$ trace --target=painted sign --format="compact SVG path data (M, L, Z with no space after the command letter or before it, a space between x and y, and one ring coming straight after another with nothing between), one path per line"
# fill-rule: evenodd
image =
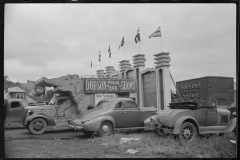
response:
M106 98L111 98L116 97L114 93L107 93L103 94L95 94L95 105L100 101Z
M106 92L110 93L125 92L137 92L137 81L132 79L123 79L119 80L109 79L86 79L84 82L84 87L85 93L97 93Z
M233 87L233 78L225 77L201 77L203 78L198 78L184 81L176 82L179 93L181 96L181 98L191 99L198 98L215 97L213 98L217 99L218 105L230 105L234 98ZM177 93L177 95L179 99L179 95Z

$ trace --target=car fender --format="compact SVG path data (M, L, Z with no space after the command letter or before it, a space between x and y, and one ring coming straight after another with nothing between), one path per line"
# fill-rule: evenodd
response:
M113 128L115 128L115 122L113 118L109 116L100 116L93 118L88 121L83 125L83 129L87 131L98 131L102 122L105 121L109 121L113 124Z
M199 134L199 126L197 122L193 117L189 116L185 116L178 118L175 122L174 127L173 134L179 134L183 123L186 119L187 120L194 121L197 126L196 128Z
M41 118L45 120L46 121L48 126L55 126L56 125L54 120L50 117L44 114L32 114L32 115L28 117L27 121L27 125L29 125L33 119L37 118Z
M232 132L236 127L236 117L234 118L229 122L224 130L224 132Z

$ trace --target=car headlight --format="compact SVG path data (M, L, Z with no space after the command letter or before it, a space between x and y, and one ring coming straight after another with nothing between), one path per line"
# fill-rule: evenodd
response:
M75 119L73 122L74 125L81 126L82 124L80 120L79 119Z
M34 113L32 110L28 110L28 114L31 115Z
M83 124L90 120L91 119L86 119L88 120L82 120L81 123Z

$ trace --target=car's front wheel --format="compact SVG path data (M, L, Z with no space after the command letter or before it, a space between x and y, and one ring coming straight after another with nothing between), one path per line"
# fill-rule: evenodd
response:
M29 126L28 124L26 127L28 131L30 131Z
M195 126L191 123L190 122L187 122L183 123L183 124L180 131L179 137L181 141L187 142L194 141L192 140L196 139L197 135L197 131Z
M32 120L30 124L29 125L29 129L32 134L42 134L46 131L47 125L46 121L44 119L40 118L35 118L37 119Z
M100 126L98 133L101 137L106 136L107 136L113 133L113 127L112 123L108 121L106 121L102 122L102 124Z

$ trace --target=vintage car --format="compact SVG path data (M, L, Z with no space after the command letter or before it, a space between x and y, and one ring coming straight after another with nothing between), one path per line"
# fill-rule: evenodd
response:
M180 102L170 103L169 108L158 112L158 114L151 117L145 120L144 125L148 128L155 129L157 134L161 135L166 134L173 134L179 136L180 140L185 141L191 141L195 139L199 134L221 134L233 131L236 127L236 117L231 119L232 116L236 115L236 111L231 115L230 110L217 108L216 103L209 99L207 103L187 102Z
M105 136L110 134L114 131L125 130L144 130L144 120L153 115L156 114L156 108L148 107L143 107L139 108L135 102L135 101L129 98L108 98L103 100L102 100L92 109L79 114L72 121L68 122L71 127L83 132L86 136L92 135L96 131L101 136Z
M58 97L53 97L50 101L48 105L47 105L27 106L26 108L30 110L32 114L28 116L26 123L26 126L29 131L33 134L43 134L46 130L50 130L55 128L68 127L68 119L71 118L72 114L73 108L71 108L72 104L70 98L67 96L60 96ZM78 113L77 109L75 112Z

